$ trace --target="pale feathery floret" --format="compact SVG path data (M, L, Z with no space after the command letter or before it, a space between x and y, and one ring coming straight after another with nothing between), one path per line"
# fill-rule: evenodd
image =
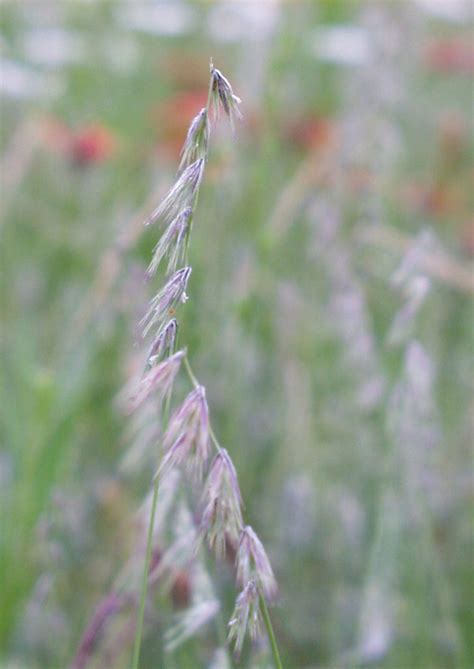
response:
M182 172L173 186L160 204L150 215L145 221L145 225L149 225L159 220L166 224L171 222L185 207L192 206L201 182L204 171L205 162L203 158L200 158L191 164Z
M172 317L165 326L161 328L152 343L147 356L147 365L150 367L160 360L174 353L175 349L176 341L178 330L178 323L176 319Z
M140 406L152 395L160 408L164 399L168 396L172 389L175 378L179 370L185 351L181 350L155 366L145 374L141 380L136 392L130 401L129 411L134 411Z
M163 439L163 444L165 455L157 474L162 475L170 469L183 464L199 481L202 477L202 471L208 459L210 451L209 424L209 413L204 386L197 386L186 398L183 403L172 415L167 429Z
M219 600L213 599L204 601L198 602L176 617L174 626L166 631L164 638L167 652L171 652L182 644L186 640L195 635L197 631L214 619L220 608Z
M195 117L191 123L181 153L181 159L179 167L179 172L185 168L191 163L201 158L205 160L207 158L210 130L208 114L207 108L203 108Z
M234 127L234 117L241 119L242 117L239 107L241 103L241 99L234 94L231 84L221 72L211 64L212 89L212 99L214 107L214 112L217 116L219 108L219 102L230 121L232 128Z
M240 656L247 629L254 641L260 634L262 623L262 619L260 609L259 592L257 584L254 580L250 580L238 596L236 602L235 608L228 624L229 629L228 636L229 643L233 643L236 656Z
M239 544L236 560L237 570L237 581L241 586L245 586L249 580L254 579L262 591L267 601L273 600L277 593L277 585L269 559L260 540L254 531L250 526L246 526L242 531L240 535Z
M185 302L187 298L186 293L186 288L192 270L189 266L176 271L169 279L165 285L151 301L146 314L140 322L140 325L143 329L143 336L145 337L151 328L156 324L160 330L169 317L171 311L175 309L180 302Z
M164 257L168 257L167 275L173 273L180 264L184 263L185 243L193 213L192 209L189 205L173 219L170 223L154 248L152 259L147 270L147 275L151 277L156 273L159 265Z
M205 505L201 523L201 535L206 537L210 548L214 550L219 558L225 554L226 541L236 548L243 525L241 506L242 500L235 468L226 450L221 448L212 461L203 495Z

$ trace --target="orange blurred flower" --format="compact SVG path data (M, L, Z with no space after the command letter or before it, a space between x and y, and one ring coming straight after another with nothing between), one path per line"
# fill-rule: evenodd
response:
M333 143L335 136L335 124L333 120L315 115L305 115L286 124L283 130L283 135L286 140L298 148L305 150L317 150L324 149Z
M98 123L86 126L78 131L72 133L69 148L69 153L73 162L82 166L94 163L102 162L110 158L115 152L117 145L116 137L107 127Z
M74 164L84 166L102 162L110 158L115 154L118 143L116 135L104 125L98 122L86 125L74 130L69 127L63 122L55 118L47 118L42 123L43 142L47 148L63 155Z

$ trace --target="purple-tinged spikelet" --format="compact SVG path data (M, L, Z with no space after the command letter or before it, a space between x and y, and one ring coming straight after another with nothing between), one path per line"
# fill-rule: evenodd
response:
M229 629L228 637L229 643L234 643L234 648L236 656L240 656L246 632L248 630L253 641L259 636L261 628L262 621L259 603L259 593L257 584L254 580L250 580L246 585L242 592L238 595L234 611L228 625Z
M225 113L228 117L233 128L234 117L243 118L238 106L241 102L240 98L234 94L231 84L221 72L211 64L212 90L212 96L214 107L214 111L217 116L219 108L219 102L222 106Z
M255 532L250 526L247 526L241 531L236 561L237 567L237 581L241 586L245 586L249 580L254 579L261 588L266 599L270 601L274 599L277 593L277 584L268 557L262 544Z
M205 162L203 158L199 158L185 169L181 174L176 182L159 205L150 215L145 221L145 225L149 225L161 219L164 223L168 223L178 216L185 207L192 206L203 176Z
M130 404L130 411L134 411L153 394L160 407L165 398L171 391L176 376L179 370L181 362L186 352L181 350L154 367L144 375L135 394L131 399Z
M225 552L226 541L228 540L233 546L237 545L243 525L241 508L242 502L237 476L234 466L226 450L221 448L214 458L209 471L203 496L205 503L201 525L201 533L207 537L210 548L215 550L218 557L222 557Z
M153 256L147 271L148 276L154 276L161 261L167 255L168 261L167 274L171 274L183 262L184 258L185 241L189 228L192 215L192 209L189 205L173 219L169 224L164 233L156 245L153 252Z
M152 300L146 313L140 324L143 329L143 336L146 336L150 329L156 324L160 330L168 318L171 310L175 309L179 302L184 302L187 298L185 293L187 285L192 269L188 266L177 271L173 274L165 285Z
M208 407L203 386L197 386L186 398L183 403L172 415L162 443L166 454L158 471L159 475L176 466L183 464L193 473L199 481L202 477L202 471L208 459L210 448Z
M147 356L147 363L150 367L161 359L174 353L178 328L178 324L176 319L172 318L158 333L152 343Z
M208 114L207 108L202 108L191 123L181 153L181 159L179 167L179 172L194 161L201 158L205 159L208 152L208 147L210 130Z

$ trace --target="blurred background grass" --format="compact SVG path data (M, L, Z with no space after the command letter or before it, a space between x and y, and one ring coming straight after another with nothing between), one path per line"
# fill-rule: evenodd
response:
M135 512L149 488L149 469L129 457L130 433L116 398L133 370L138 322L153 288L142 280L157 233L140 224L171 182L188 124L205 100L210 55L242 98L244 118L233 139L224 122L216 130L193 235L191 298L180 316L182 338L207 389L215 429L237 465L247 514L269 549L282 593L273 615L286 667L456 668L473 666L472 623L472 312L474 235L472 217L472 5L458 0L241 2L55 2L38 1L1 4L1 108L2 376L0 482L0 645L3 666L33 669L68 666L90 617L131 552ZM162 637L173 611L167 607L145 639L142 667L205 667L208 655L191 640L172 655L163 654ZM229 614L235 592L221 573L220 586ZM241 666L269 666L264 652L244 657Z

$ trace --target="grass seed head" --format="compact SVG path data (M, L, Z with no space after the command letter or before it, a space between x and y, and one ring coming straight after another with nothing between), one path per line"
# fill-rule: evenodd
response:
M218 557L223 557L227 540L230 544L236 547L243 524L241 508L242 502L237 476L234 466L226 450L221 448L214 458L208 475L204 492L205 507L203 513L201 525L201 532L206 535L210 547L215 550Z
M160 220L165 224L169 223L178 216L180 212L188 206L192 207L203 176L205 163L204 158L199 158L184 169L161 203L150 215L144 222L147 226Z
M234 94L231 84L223 74L211 64L211 75L212 79L211 88L211 93L214 110L216 117L221 105L225 113L228 117L232 126L234 125L234 118L242 119L242 115L239 108L242 100Z
M130 411L134 411L140 406L153 394L160 408L164 398L170 394L174 381L179 370L181 362L185 354L185 351L179 351L154 367L144 375L135 394L130 401Z
M184 464L197 480L201 480L203 469L208 459L210 450L209 425L209 415L204 386L197 386L186 398L183 403L172 415L163 440L164 449L166 453L159 470L159 474L162 474L171 468Z
M196 116L191 123L181 153L181 159L179 167L179 171L181 171L192 162L202 158L204 161L207 157L209 141L210 128L207 108L203 108Z
M228 638L229 642L234 644L234 650L237 657L239 657L243 646L245 635L248 630L253 641L260 635L262 623L262 620L260 611L258 586L254 580L250 580L246 585L242 592L238 595L234 611L228 625L229 627Z
M178 327L177 319L172 318L158 333L151 345L147 358L148 365L151 367L157 362L162 359L173 354L175 349Z
M277 593L277 585L269 559L261 542L251 526L247 526L241 531L236 561L237 563L237 580L240 585L245 586L249 580L254 579L261 588L266 599L270 601L274 599Z
M193 214L192 207L186 206L170 223L156 245L153 252L153 256L147 271L147 275L151 277L155 274L163 258L168 257L167 275L173 273L180 264L184 261L185 241Z
M178 304L187 300L186 291L187 284L192 271L190 267L186 267L176 271L170 278L165 285L152 300L144 317L140 322L140 325L143 329L144 338L156 323L159 329L163 327L170 315L170 312L174 311Z

